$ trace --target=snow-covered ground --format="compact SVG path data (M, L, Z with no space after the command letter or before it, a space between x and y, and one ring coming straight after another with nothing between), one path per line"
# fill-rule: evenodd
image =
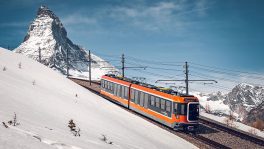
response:
M81 148L85 149L90 148L131 148L135 149L150 148L196 148L195 146L184 140L128 112L98 96L90 92L69 80L62 75L39 63L22 55L0 48L0 120L1 124L0 129L0 148L24 149L61 148L77 149ZM81 130L80 137L73 136L68 127L68 123L71 118ZM2 121L6 123L13 118L15 112L17 116L17 120L20 125L14 127L6 128L2 125ZM108 143L101 140L103 134L107 137ZM21 68L18 67L21 62ZM114 144L108 144L110 141Z

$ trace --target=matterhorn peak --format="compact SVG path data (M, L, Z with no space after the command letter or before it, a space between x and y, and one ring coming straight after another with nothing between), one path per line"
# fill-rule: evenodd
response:
M75 44L68 38L66 30L58 17L46 6L42 6L37 10L37 15L33 22L30 25L27 33L25 37L23 42L20 46L15 49L15 52L23 54L46 65L59 71L64 74L66 73L67 64L70 69L70 75L79 76L84 76L88 77L88 55L86 50ZM114 67L106 62L102 63L104 60L92 54L92 67L98 74L92 74L94 79L100 78L102 74L108 73L108 71L116 71L116 69L114 68L107 71L100 68L103 67Z
M37 14L38 16L45 15L49 15L53 16L54 15L52 11L46 6L45 5L41 5L39 9L38 10Z

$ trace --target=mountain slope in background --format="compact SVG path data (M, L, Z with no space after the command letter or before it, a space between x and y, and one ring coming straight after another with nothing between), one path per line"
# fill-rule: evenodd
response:
M46 6L41 6L38 11L36 17L29 27L27 34L24 39L23 43L18 47L15 50L16 53L20 53L26 55L31 58L40 61L44 64L57 70L66 75L67 61L67 56L70 70L70 75L78 77L88 77L88 64L89 58L86 50L75 44L67 37L67 31L63 26L59 18L50 10ZM92 66L92 79L99 79L102 75L107 73L110 71L118 71L113 66L96 55L92 54L91 56ZM112 69L103 69L103 67L112 67Z
M233 88L231 92L228 93L225 101L230 107L232 111L239 111L239 108L244 108L241 110L245 110L248 112L253 108L257 107L264 99L264 89L263 87L255 86L243 83L241 83Z
M1 124L0 128L0 148L20 149L53 148L78 149L117 148L129 148L133 149L146 148L158 149L159 148L196 148L195 146L180 138L128 112L108 101L94 94L71 81L64 76L37 62L23 55L14 53L0 48L0 120ZM70 119L73 119L74 123L81 129L80 133L81 137L76 137L69 131L68 124ZM17 116L17 121L21 124L15 127L5 128L2 123L13 119L14 111ZM108 144L101 140L104 134L108 140ZM110 141L114 143L109 144Z
M241 83L234 87L229 93L225 94L224 94L220 92L212 94L208 94L194 93L195 95L199 97L202 108L207 109L208 109L209 106L210 113L212 113L218 115L229 115L231 110L233 112L237 119L248 125L251 125L258 121L264 125L264 92L264 88L259 86L254 86L249 84L243 83ZM261 126L263 130L264 126Z

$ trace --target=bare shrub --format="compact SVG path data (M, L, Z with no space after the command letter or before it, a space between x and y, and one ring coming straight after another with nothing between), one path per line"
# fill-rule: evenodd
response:
M239 117L243 117L241 118L246 117L247 112L243 106L241 104L236 111L237 114L238 112Z
M262 131L264 130L264 121L260 119L257 119L256 121L252 123L252 125L253 127L258 129Z
M230 111L228 116L224 119L224 123L228 126L232 127L236 127L235 123L234 125L235 117L236 116L234 116L232 111Z
M109 139L105 136L107 135L102 134L102 138L99 139L108 144L113 144L113 142L108 140Z
M16 126L21 124L17 122L17 117L16 113L14 113L13 120L8 121L8 124L11 125Z
M2 123L5 128L9 128L8 127L5 123L6 122L2 122Z
M74 123L72 119L69 121L68 127L69 127L71 132L72 132L74 136L80 136L80 131L81 131L79 127L77 128L76 129L76 124Z
M20 69L22 69L22 64L23 63L19 62L18 67Z
M205 108L205 112L207 113L211 113L211 108L209 104L210 103L206 103Z
M8 70L7 69L4 65L3 70L4 71Z

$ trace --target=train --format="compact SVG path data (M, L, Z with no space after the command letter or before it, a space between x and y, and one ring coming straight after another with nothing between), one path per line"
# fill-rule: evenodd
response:
M100 94L125 107L142 115L160 123L166 126L175 130L182 130L191 132L195 132L198 128L199 110L199 101L197 97L190 95L185 95L171 89L167 89L144 83L127 78L121 77L111 74L107 74L101 77L101 87Z

